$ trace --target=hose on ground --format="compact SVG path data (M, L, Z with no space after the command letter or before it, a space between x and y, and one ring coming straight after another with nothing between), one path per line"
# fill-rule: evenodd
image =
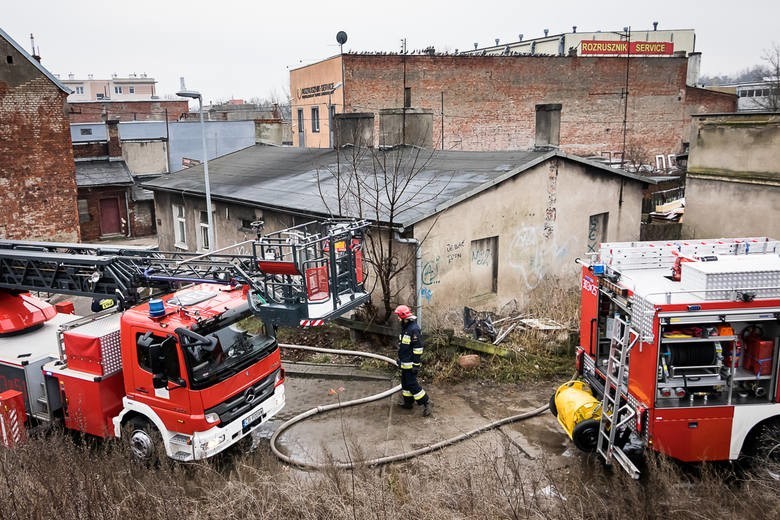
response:
M504 425L537 416L550 407L545 405L533 410L494 421L452 438L444 440L434 444L399 454L360 461L328 463L319 463L303 461L282 453L277 447L276 443L281 434L295 424L318 414L340 408L344 408L383 399L399 391L402 387L398 385L392 388L376 394L353 400L325 405L318 406L302 413L286 421L275 431L270 440L270 448L276 457L286 463L300 468L318 470L327 468L350 469L361 466L374 467L394 462L402 461L435 451ZM286 344L279 344L283 348L333 354L367 357L384 361L393 366L397 366L396 361L388 357L372 353L358 351L330 349L300 345Z

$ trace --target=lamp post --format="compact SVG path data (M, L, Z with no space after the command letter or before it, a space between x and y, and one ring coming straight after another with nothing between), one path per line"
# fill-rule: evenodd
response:
M342 82L337 82L339 83L335 83L328 93L328 105L329 127L329 147L333 148L334 135L333 130L333 123L334 115L332 106L331 101L331 96L336 90L342 86Z
M204 170L205 193L207 214L208 232L208 249L212 250L216 249L215 232L213 220L208 166L206 140L205 127L203 112L202 96L200 92L184 89L182 79L182 89L176 95L188 98L197 99L199 104L199 115L201 128L202 146L202 155Z

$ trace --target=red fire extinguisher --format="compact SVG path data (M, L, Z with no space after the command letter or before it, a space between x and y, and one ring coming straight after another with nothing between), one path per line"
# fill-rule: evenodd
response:
M729 368L739 368L740 366L742 351L742 342L739 338L732 343L732 345L724 358L724 365Z

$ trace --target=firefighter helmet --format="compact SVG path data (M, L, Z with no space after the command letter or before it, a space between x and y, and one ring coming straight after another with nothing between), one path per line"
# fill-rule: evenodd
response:
M398 305L394 311L394 313L401 319L407 319L411 317L412 315L411 309L408 306L404 305Z

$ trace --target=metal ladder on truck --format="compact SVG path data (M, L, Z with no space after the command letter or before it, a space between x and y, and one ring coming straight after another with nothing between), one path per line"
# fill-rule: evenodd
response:
M634 479L638 479L640 472L616 442L618 432L632 420L636 413L629 403L621 404L621 396L624 383L629 352L637 342L639 338L639 334L632 330L628 322L616 314L614 318L602 405L602 413L599 428L597 444L597 451L604 459L606 465L611 465L614 458Z
M318 324L347 312L368 300L369 296L364 287L362 242L367 221L315 222L263 236L258 232L258 238L205 254L166 252L136 247L120 248L108 245L0 240L0 290L38 292L115 299L120 310L157 295L173 292L183 284L210 283L249 286L247 298L255 315L274 326L283 325L296 326L315 320ZM251 247L251 254L226 254L227 249Z

